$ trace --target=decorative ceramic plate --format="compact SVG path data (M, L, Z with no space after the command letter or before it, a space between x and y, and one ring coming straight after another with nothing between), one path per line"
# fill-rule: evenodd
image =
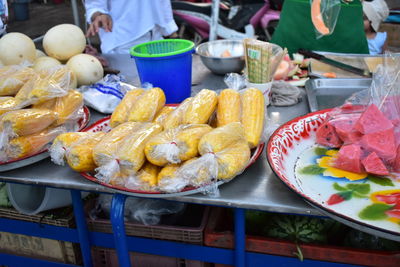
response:
M47 148L44 149L32 155L22 158L5 162L0 162L0 172L11 170L26 166L37 162L48 157L49 157L49 153L47 152ZM89 109L85 106L83 108L83 118L77 123L79 123L79 127L78 131L80 131L84 129L88 124L90 120L90 113Z
M400 240L400 178L394 176L378 177L367 174L357 174L330 167L329 162L337 150L316 145L316 131L325 119L330 109L315 112L289 121L276 130L268 142L267 153L269 164L278 177L289 187L313 205L334 217L339 217L354 225L354 223L391 237Z
M122 192L125 194L134 196L158 198L162 198L178 196L189 195L201 192L206 192L213 189L213 187L218 186L224 183L223 181L219 181L215 184L210 185L206 185L202 187L185 187L182 191L175 193L168 193L157 191L153 191L135 190L120 186L112 185L100 181L91 173L81 173L85 178L89 180L97 183L112 189L116 192ZM86 129L84 131L97 132L107 132L111 130L109 124L110 116L98 121ZM264 142L252 150L251 157L247 167L248 167L254 163L262 153L264 146Z

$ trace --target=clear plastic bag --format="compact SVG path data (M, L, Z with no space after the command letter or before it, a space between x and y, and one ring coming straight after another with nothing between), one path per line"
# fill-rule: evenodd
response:
M341 0L310 0L311 10L311 16L312 22L314 26L317 39L332 34L335 28L340 11L341 7Z
M152 122L157 113L164 107L166 100L165 94L161 88L154 87L146 90L136 99L128 113L127 121L140 122Z
M21 88L24 84L34 73L32 69L27 66L21 65L11 65L0 68L0 96L14 96Z
M78 121L83 117L83 95L79 92L75 90L70 90L67 95L56 99L55 104L53 110L58 114L58 118L55 125L60 125L64 124L68 128L72 130L76 126Z

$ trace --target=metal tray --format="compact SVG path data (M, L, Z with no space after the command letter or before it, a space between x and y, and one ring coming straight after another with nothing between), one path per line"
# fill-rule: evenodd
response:
M373 79L360 78L362 79L313 79L307 81L305 87L307 94L308 102L310 111L313 112L324 109L336 107L342 105L348 97L349 97L354 93L369 88Z

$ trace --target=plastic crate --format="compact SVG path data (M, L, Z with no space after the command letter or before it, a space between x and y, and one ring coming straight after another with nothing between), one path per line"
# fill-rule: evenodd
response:
M126 221L125 226L126 235L129 236L145 237L146 238L167 240L202 245L203 243L203 233L208 220L209 212L209 207L200 205L188 204L184 212L176 222L172 225L161 224L159 225L149 226L137 223ZM98 219L87 218L88 227L90 231L108 233L112 233L112 228L110 220L98 218ZM95 203L93 200L87 202L87 206L85 207L87 215Z
M303 255L305 259L317 260L369 266L375 266L396 267L400 266L400 251L391 252L370 250L357 249L349 247L333 246L317 244L300 244ZM227 219L226 209L218 208L212 208L210 215L210 219L205 230L205 245L208 246L222 248L234 248L233 222L232 218ZM295 254L297 251L296 245L292 242L284 240L256 236L246 235L246 251L260 253L292 257L296 257ZM224 266L216 264L215 266Z
M130 257L132 267L170 267L204 267L209 265L203 262L190 260L153 255L141 253L131 252ZM93 247L92 249L93 267L119 267L118 258L115 250L104 248L97 247Z
M40 259L71 264L82 264L82 258L79 244L51 239L37 237L6 232L0 232L0 251L6 253ZM75 220L72 212L72 208L64 208L55 210L50 213L33 215L25 215L20 213L14 209L10 208L0 208L0 218L19 220L46 225L50 225L71 228L75 228Z

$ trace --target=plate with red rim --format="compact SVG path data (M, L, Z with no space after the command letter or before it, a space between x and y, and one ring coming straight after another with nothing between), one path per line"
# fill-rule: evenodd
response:
M208 184L201 187L187 187L179 192L173 193L167 193L159 191L153 191L135 190L131 189L121 186L113 185L100 181L91 173L84 172L80 174L90 181L95 182L111 189L115 192L123 193L124 194L135 196L156 198L162 198L180 196L195 194L201 192L206 192L212 189L215 184ZM109 125L110 115L96 122L83 131L98 132L107 132L111 129ZM246 168L254 164L262 152L264 147L264 143L261 143L255 148L251 152L251 157L249 162ZM217 181L216 184L218 186L224 183L224 181Z
M400 176L392 174L385 177L379 177L368 174L357 174L330 167L329 162L337 152L337 150L324 147L316 144L316 132L319 126L324 122L327 115L332 109L326 109L304 115L287 122L277 129L271 136L266 149L269 165L281 181L311 204L329 215L347 221L349 225L358 225L378 235L395 240L400 241Z
M21 158L12 160L5 162L0 162L0 172L1 172L7 171L30 165L46 158L50 156L49 155L47 148L46 148L34 154ZM78 131L82 131L88 124L90 120L90 113L89 109L85 106L81 109L83 109L83 115L82 119L79 120L79 127Z

